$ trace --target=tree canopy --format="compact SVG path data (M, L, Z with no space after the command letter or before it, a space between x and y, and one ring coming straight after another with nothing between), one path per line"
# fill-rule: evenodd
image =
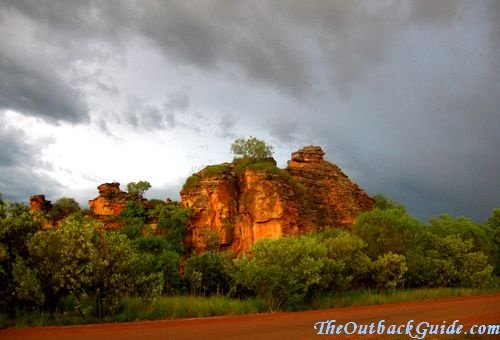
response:
M265 142L254 137L251 136L247 139L241 138L237 139L232 143L231 147L231 151L235 156L237 158L246 158L250 159L254 161L262 160L269 157L272 157L273 153L273 147L269 145Z
M142 198L144 193L151 188L151 184L147 181L139 181L137 182L131 182L127 184L127 190L130 195L137 198Z

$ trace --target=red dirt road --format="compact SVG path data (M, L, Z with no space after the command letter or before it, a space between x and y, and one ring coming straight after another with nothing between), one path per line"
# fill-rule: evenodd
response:
M98 340L103 339L208 339L308 339L317 337L314 326L318 321L336 320L336 324L343 324L353 321L359 324L376 324L381 320L385 320L385 326L405 324L410 320L415 320L415 325L422 321L440 325L447 320L446 327L456 320L464 326L463 331L469 331L470 326L476 324L500 324L500 293L491 295L445 299L441 300L373 306L341 308L328 310L287 313L279 313L192 319L85 325L79 326L47 327L0 330L0 339L69 339L73 340L86 339ZM343 335L323 335L323 338L334 339L343 339L347 337ZM446 337L439 336L427 336L426 339L455 338L451 336ZM500 335L480 337L487 339L500 339ZM375 336L359 336L355 338L375 338ZM379 338L389 338L388 334Z

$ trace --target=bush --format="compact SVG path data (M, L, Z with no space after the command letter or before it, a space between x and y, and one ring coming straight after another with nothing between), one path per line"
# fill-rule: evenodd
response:
M328 259L326 247L313 237L286 237L276 240L262 240L255 243L252 249L253 256L245 255L235 263L236 267L234 278L236 282L255 291L257 295L266 301L270 310L279 310L291 303L298 303L327 287L342 269L342 265Z
M398 286L402 285L403 281L403 275L407 272L408 268L406 264L405 257L401 255L390 253L379 256L377 260L374 263L374 272L373 277L376 283L377 289L394 289Z

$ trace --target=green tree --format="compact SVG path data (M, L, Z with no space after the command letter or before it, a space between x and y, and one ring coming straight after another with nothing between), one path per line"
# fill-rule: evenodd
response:
M493 241L495 245L496 251L496 256L494 256L495 270L495 274L498 276L500 273L500 207L492 210L491 214L486 223L486 225L492 230L493 236Z
M493 265L495 265L495 261L498 257L498 245L495 241L495 231L488 223L484 225L476 223L470 219L461 216L453 219L449 214L445 214L431 220L428 227L431 232L442 237L450 235L455 235L464 241L471 240L473 245L471 251L481 251L489 257L489 262Z
M29 253L26 244L40 227L39 223L33 219L26 205L18 203L13 203L7 200L2 200L0 195L0 310L13 313L14 309L17 304L15 291L16 287L13 274L14 264L17 258L24 259L28 259Z
M157 258L156 265L156 271L163 273L164 285L163 292L167 294L173 294L177 292L181 289L182 285L181 278L179 270L180 264L180 258L179 254L173 251L168 250L164 250Z
M377 289L394 289L403 283L403 278L408 269L405 256L389 252L378 257L374 264L374 272L373 277L376 283Z
M52 217L56 219L59 219L63 217L69 216L69 215L80 211L81 209L79 205L74 198L63 197L59 199L53 204L53 205L51 213Z
M384 195L380 194L373 196L373 198L375 201L374 208L381 210L392 209L402 209L404 212L405 210L404 206L398 203L394 200L388 200Z
M362 239L367 245L367 253L372 259L376 259L381 255L391 252L403 255L407 255L415 245L415 238L422 228L420 222L410 216L402 208L389 208L384 210L376 209L359 215L353 228L354 234Z
M39 231L31 238L27 244L30 256L29 260L32 267L40 281L49 309L53 312L58 301L63 297L71 294L78 300L77 309L82 313L80 301L81 297L89 293L94 279L95 265L97 254L94 244L96 237L94 222L90 218L86 218L76 215L72 215L62 221L61 225L45 231Z
M140 181L136 182L131 182L127 184L127 190L129 194L133 197L137 199L142 199L145 192L151 188L151 184L147 181Z
M98 254L94 276L94 290L96 298L96 308L97 314L100 318L107 313L114 313L119 310L122 298L127 295L139 293L149 297L155 297L159 295L163 287L163 277L161 273L155 272L151 262L151 258L140 254L134 249L130 240L123 234L112 231L100 231L96 248Z
M292 302L300 302L329 285L332 278L332 272L342 270L327 258L327 249L317 238L309 237L286 237L276 240L262 240L254 244L251 256L245 255L236 261L236 270L234 276L236 282L253 290L265 300L270 310L279 310Z
M174 251L180 254L185 253L184 242L187 228L191 215L191 210L183 207L180 204L173 202L162 204L158 204L151 210L147 213L149 218L157 221L157 228L156 233L161 236L162 236L166 243L165 244L166 249Z
M122 224L122 229L121 227L120 232L126 235L130 239L134 239L141 236L143 227L146 222L147 218L146 209L143 204L136 201L127 201L125 205L118 218Z
M229 291L229 286L230 278L227 272L225 263L228 259L227 255L223 254L208 252L206 252L198 256L192 256L185 261L184 268L184 278L191 292L204 296L216 294L223 294Z
M463 240L457 235L450 235L442 236L434 234L427 230L420 235L417 241L418 246L413 252L408 255L408 264L409 270L407 274L408 285L412 287L485 287L492 285L492 280L493 266L488 263L488 257L481 251L475 251L472 239Z
M323 239L322 243L326 246L328 258L342 264L343 266L342 274L340 278L344 288L366 286L369 282L372 267L372 263L370 259L365 253L367 245L363 240L347 231L335 229L330 229L323 233L322 237Z
M235 156L237 158L249 159L255 162L256 161L262 160L273 156L273 147L267 144L263 141L251 136L247 139L242 138L235 140L231 146L231 151Z

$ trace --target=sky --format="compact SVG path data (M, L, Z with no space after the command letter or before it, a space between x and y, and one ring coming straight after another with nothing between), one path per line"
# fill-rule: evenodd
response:
M0 0L0 191L5 199L27 202L32 194L44 194L52 202L63 196L76 198L82 205L96 196L99 183L119 181L123 188L131 181L148 180L152 186L146 197L179 199L179 190L187 177L205 166L231 160L230 145L237 138L255 136L273 146L278 165L284 167L292 152L306 145L319 145L326 151L326 159L336 164L370 195L382 194L405 205L410 213L424 221L443 212L483 222L500 203L500 0L336 0L216 1L112 0L102 1L74 0Z

